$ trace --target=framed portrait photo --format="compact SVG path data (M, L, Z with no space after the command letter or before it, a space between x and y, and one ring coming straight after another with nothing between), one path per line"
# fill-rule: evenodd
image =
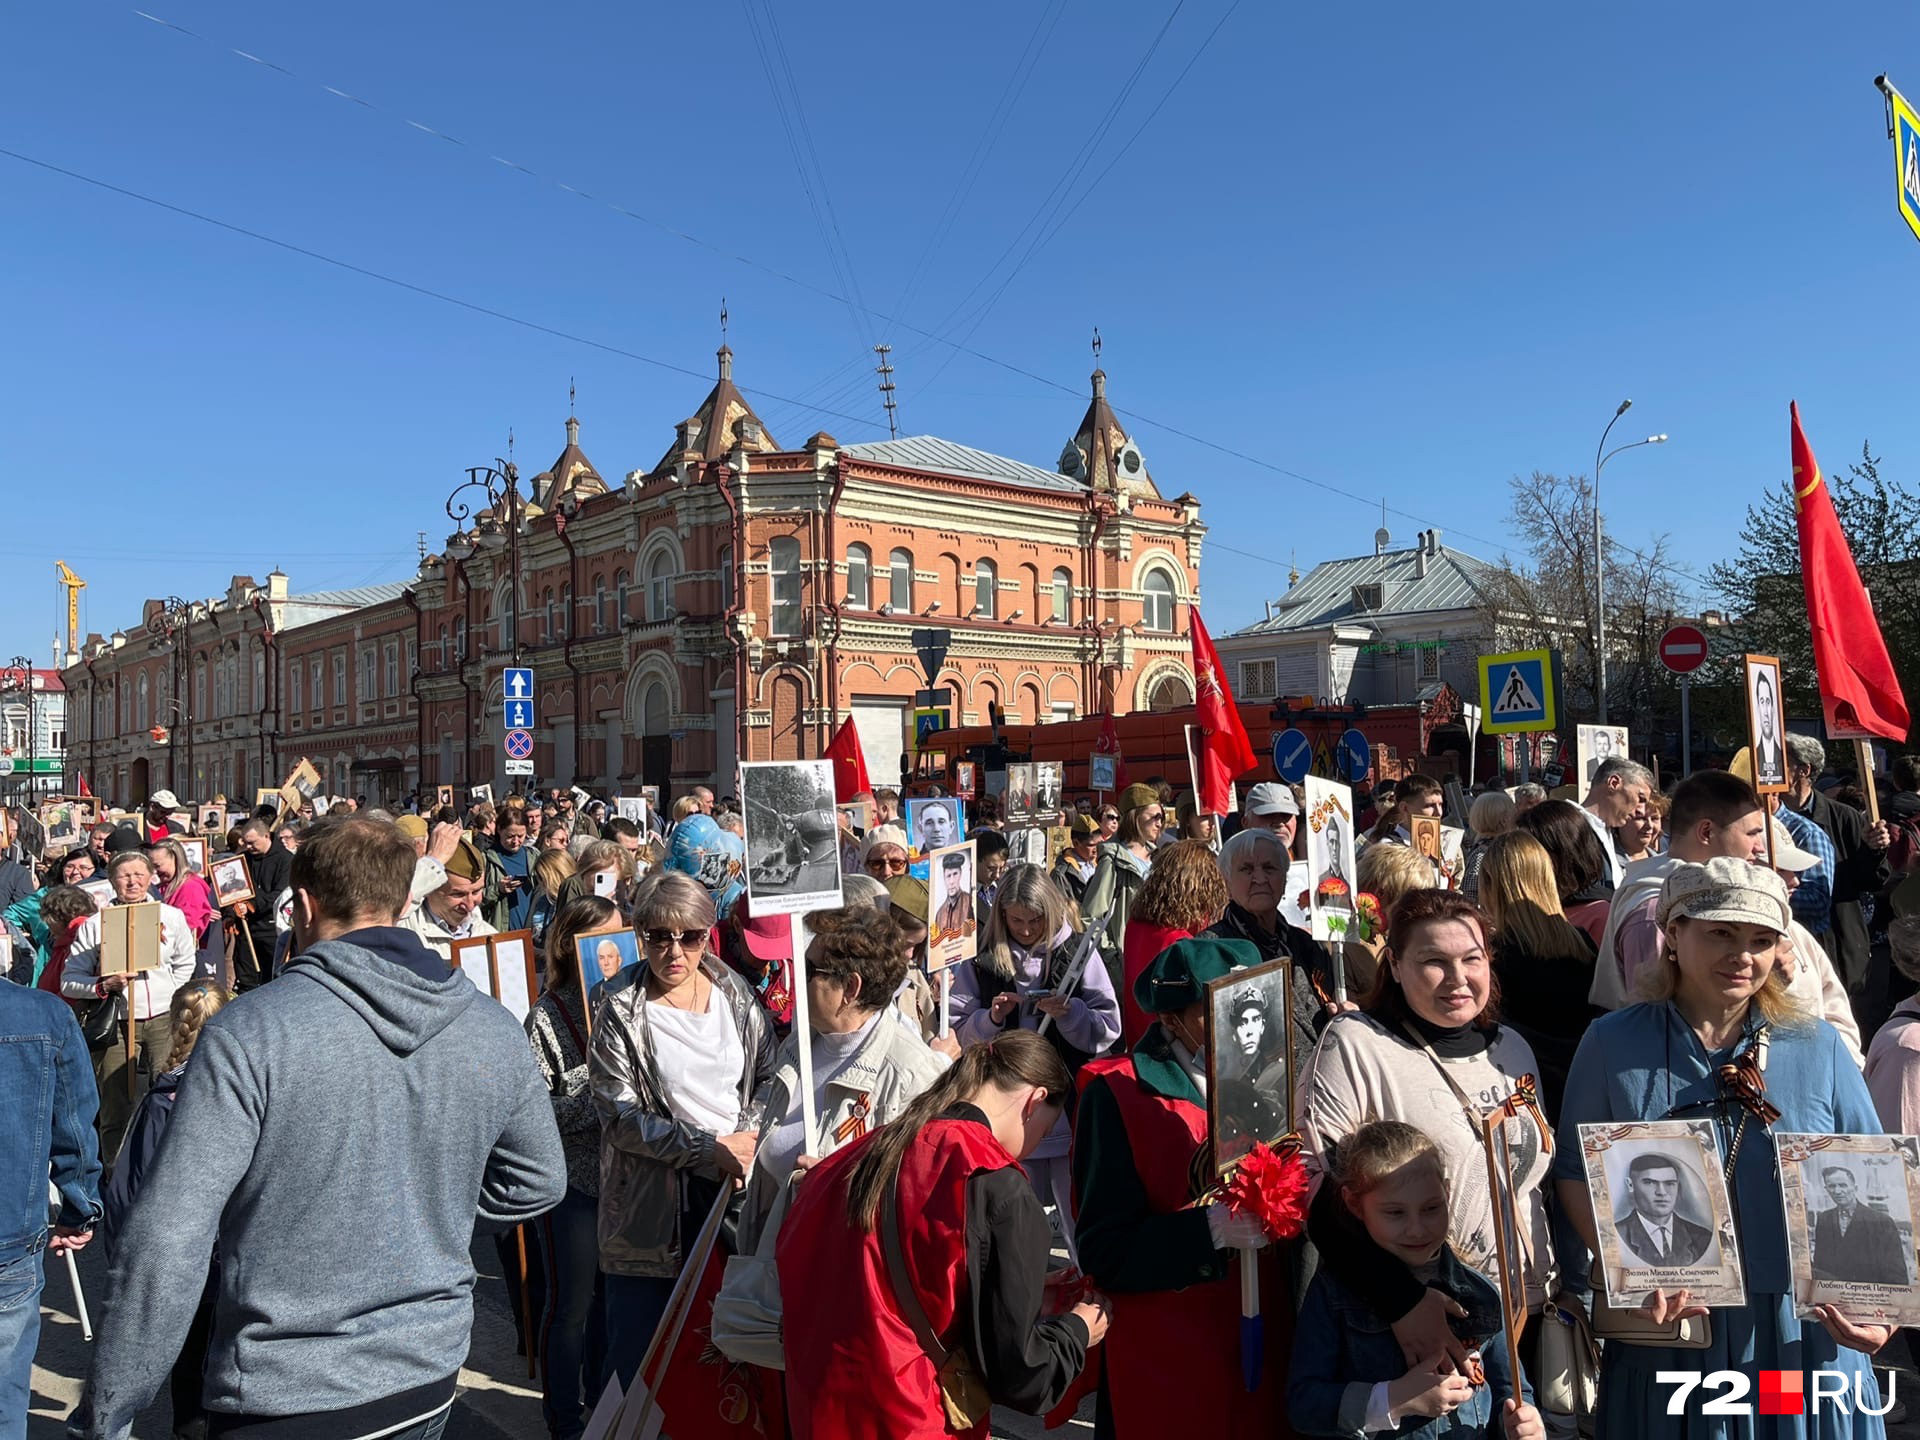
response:
M1808 1319L1816 1305L1837 1306L1851 1321L1899 1326L1920 1324L1920 1285L1917 1281L1914 1223L1920 1208L1920 1137L1891 1135L1816 1135L1776 1133L1775 1144L1786 1219L1796 1314Z
M1291 1131L1293 1057L1291 1053L1290 996L1291 962L1285 960L1235 971L1205 986L1208 1011L1208 1112L1216 1173L1226 1173L1258 1143L1274 1144Z
M928 856L929 924L927 951L929 973L936 973L977 954L979 922L974 884L976 872L976 842L968 841L950 848L934 851Z
M1351 788L1310 775L1304 780L1307 871L1311 936L1317 940L1343 940L1356 917L1357 897L1354 812Z
M224 834L227 811L224 802L207 804L200 806L195 827L204 835Z
M956 795L963 798L972 798L976 795L977 767L974 761L963 760L955 762L954 779L954 787Z
M1762 795L1783 792L1788 788L1787 759L1784 742L1785 736L1784 706L1780 682L1780 664L1776 657L1748 654L1743 657L1743 670L1748 713L1754 789Z
M245 857L241 855L229 855L209 860L209 875L215 894L216 904L223 908L255 897Z
M803 914L816 909L837 908L841 903L840 847L831 761L821 760L746 762L739 769L747 862L747 888L755 916Z
M1690 1290L1696 1302L1708 1306L1741 1306L1747 1303L1742 1265L1715 1125L1711 1119L1580 1125L1582 1155L1600 1243L1600 1259L1609 1303L1620 1308L1642 1307L1653 1290Z
M912 798L905 802L905 815L911 850L914 855L923 856L954 845L963 839L966 833L966 814L963 802L955 797Z
M576 956L587 990L614 977L623 969L640 964L641 959L639 936L631 928L578 936L575 940Z
M1625 757L1628 752L1628 729L1623 726L1581 724L1576 727L1576 757L1582 794L1592 784L1598 767L1606 760L1616 756Z
M1034 769L1034 793L1037 816L1044 821L1056 818L1061 810L1064 793L1064 768L1057 762L1036 762Z
M205 875L208 861L209 843L205 837L184 836L178 841L186 855L191 872L198 875Z
M1110 792L1116 789L1115 781L1116 769L1114 756L1106 753L1092 753L1089 758L1089 789L1099 792Z
M1035 785L1035 766L1030 763L1010 763L1006 768L1007 785L1003 806L1003 814L1008 825L1031 824L1037 812Z

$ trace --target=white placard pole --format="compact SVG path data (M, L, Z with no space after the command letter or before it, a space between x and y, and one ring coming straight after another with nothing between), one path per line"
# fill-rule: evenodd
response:
M808 1016L808 994L805 959L807 936L803 914L789 915L791 949L793 953L790 974L790 982L793 995L793 1020L792 1033L796 1038L803 1131L802 1154L814 1155L817 1142L817 1119L811 1053L811 1033Z
M950 1019L949 1021L951 978L951 966L947 966L939 972L937 1035L941 1038L950 1038Z

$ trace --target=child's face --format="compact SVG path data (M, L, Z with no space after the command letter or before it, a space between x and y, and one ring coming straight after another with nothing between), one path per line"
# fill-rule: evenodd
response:
M1360 1217L1373 1241L1409 1265L1429 1264L1436 1259L1447 1237L1448 1201L1444 1184L1437 1167L1428 1161L1406 1165L1361 1196L1347 1195L1348 1206Z

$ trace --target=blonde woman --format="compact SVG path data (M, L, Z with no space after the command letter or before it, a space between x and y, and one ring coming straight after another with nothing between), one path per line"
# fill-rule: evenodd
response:
M212 979L192 980L174 993L169 1009L170 1047L168 1069L155 1077L132 1117L123 1146L103 1188L102 1240L111 1264L116 1237L139 1194L148 1168L157 1154L171 1119L176 1095L204 1025L233 998ZM175 1433L191 1433L195 1421L205 1425L201 1386L212 1322L218 1263L217 1258L169 1379ZM154 847L181 850L176 841Z
M1521 830L1496 836L1487 846L1480 872L1479 897L1494 927L1493 964L1501 984L1503 1021L1527 1039L1541 1065L1542 1103L1550 1121L1556 1120L1567 1071L1590 1022L1603 1012L1587 1003L1598 949L1589 935L1569 922L1562 911L1551 857L1537 839Z
M185 849L177 840L166 839L148 846L148 854L153 866L156 898L180 910L192 932L197 948L204 948L209 927L218 916L210 885L203 877L193 872Z

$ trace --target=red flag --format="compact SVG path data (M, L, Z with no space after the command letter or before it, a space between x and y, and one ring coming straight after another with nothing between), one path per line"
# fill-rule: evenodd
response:
M850 715L841 725L824 751L824 757L832 762L837 803L849 803L856 795L872 792L860 739L853 719Z
M83 774L76 773L78 795L82 798L94 798Z
M726 1257L725 1247L717 1244L710 1250L683 1326L671 1352L657 1361L652 1381L658 1411L675 1440L776 1440L785 1433L783 1384L781 1374L731 1359L711 1344L712 1306L723 1280Z
M1196 606L1190 611L1197 720L1201 731L1195 780L1199 810L1223 816L1231 811L1229 791L1233 779L1254 769L1257 761L1213 645Z
M1115 716L1110 711L1102 716L1102 727L1094 748L1094 753L1114 756L1114 782L1116 790L1126 789L1128 782L1127 773L1117 731Z
M1910 715L1872 608L1823 477L1804 434L1796 403L1790 407L1793 487L1802 573L1821 697L1828 733L1835 738L1863 738L1872 734L1904 742L1909 732Z

